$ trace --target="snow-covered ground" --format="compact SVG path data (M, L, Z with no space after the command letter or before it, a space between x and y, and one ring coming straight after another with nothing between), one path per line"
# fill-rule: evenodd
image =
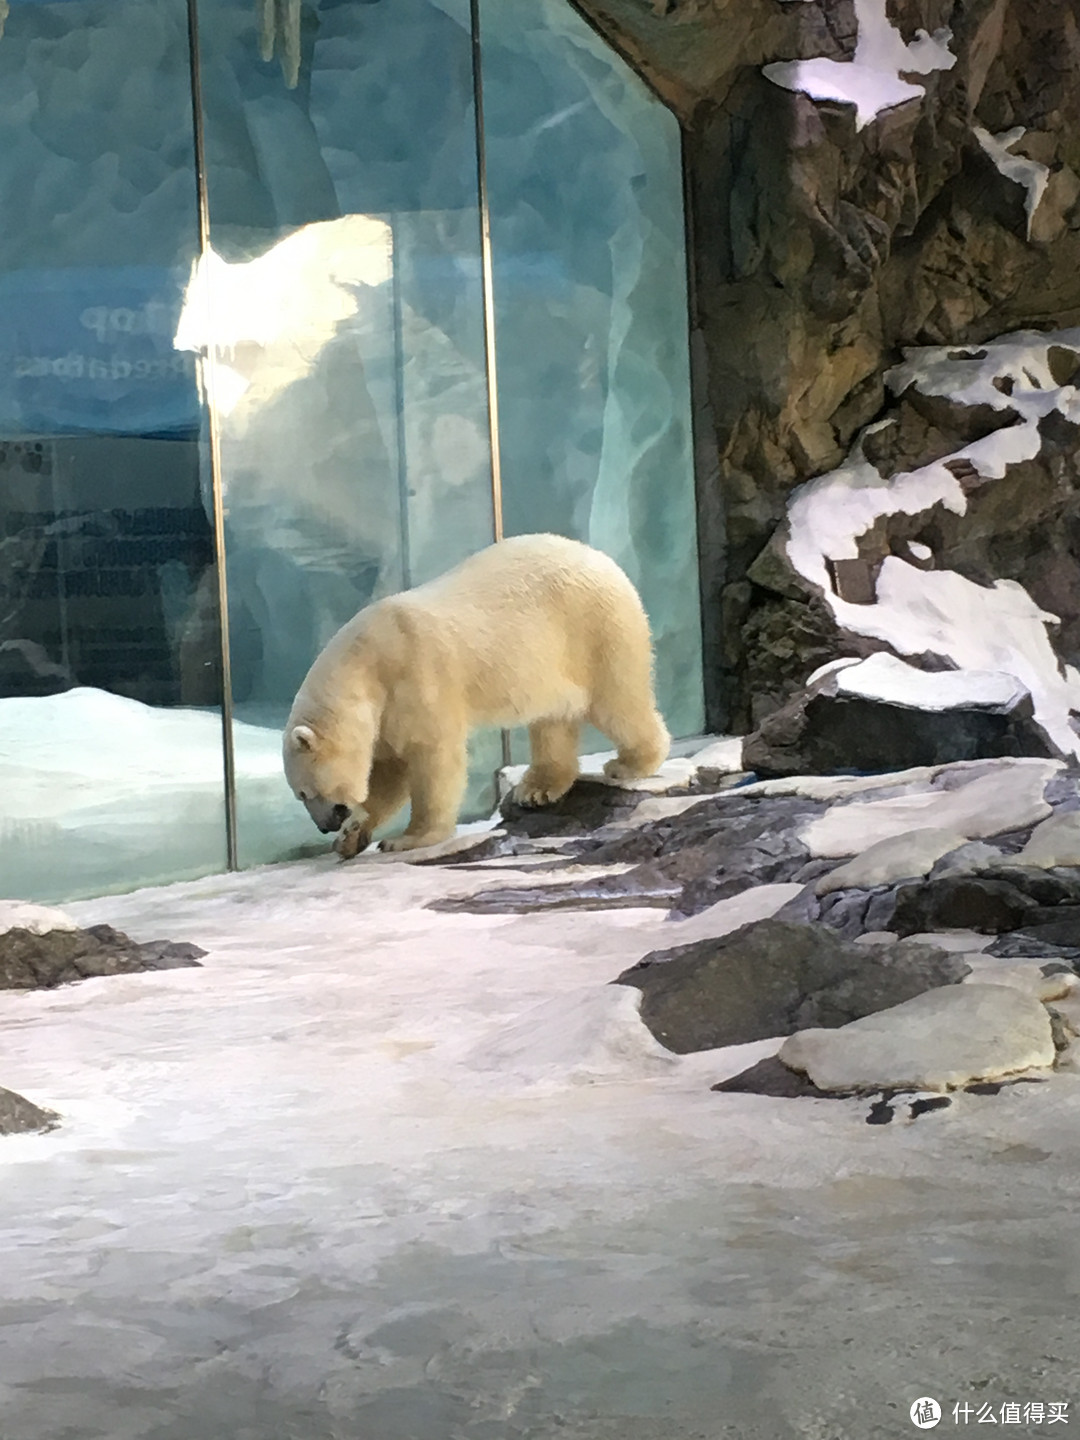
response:
M711 1094L709 1085L776 1048L769 1043L681 1058L659 1049L636 1017L637 992L607 982L650 949L726 929L777 908L794 887L761 888L683 923L649 910L495 917L429 912L424 902L487 884L484 875L366 857L345 866L328 857L67 906L79 923L109 921L139 939L192 940L209 950L203 968L89 981L49 993L0 993L1 1082L64 1115L57 1132L0 1141L0 1432L5 1440L487 1440L557 1436L583 1440L874 1440L909 1433L908 1406L924 1394L952 1403L1080 1401L1075 1325L1080 1197L1080 1081L1068 1073L885 1127L865 1124L866 1104Z
M224 789L221 718L215 711L154 707L97 689L82 687L54 696L0 698L0 896L47 901L129 888L133 884L192 877L225 867ZM282 773L280 730L235 721L234 731L242 856L246 862L274 860L319 837L309 819L291 795Z

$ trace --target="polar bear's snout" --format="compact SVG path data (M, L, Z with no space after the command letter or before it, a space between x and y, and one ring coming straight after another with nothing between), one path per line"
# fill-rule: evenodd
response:
M340 831L350 813L350 808L343 804L331 804L317 797L303 800L304 805L315 824L322 833L327 834Z

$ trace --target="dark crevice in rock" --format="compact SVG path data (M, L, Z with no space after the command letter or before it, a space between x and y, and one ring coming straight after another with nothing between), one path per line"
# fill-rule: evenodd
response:
M427 908L448 913L536 913L566 909L587 910L635 907L658 907L667 910L679 899L680 886L668 880L653 867L642 866L623 875L604 875L563 885L554 884L501 886L482 889L468 896L443 898L430 902Z

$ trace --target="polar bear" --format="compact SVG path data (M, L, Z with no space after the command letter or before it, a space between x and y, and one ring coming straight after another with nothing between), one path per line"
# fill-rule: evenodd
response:
M637 590L614 561L584 544L555 535L535 534L505 539L470 557L440 578L369 605L338 631L313 663L296 697L282 739L286 779L323 833L343 830L334 848L347 857L366 847L375 831L411 800L411 820L402 836L381 842L382 850L399 851L432 845L452 836L466 783L466 739L476 726L529 726L531 763L515 794L522 804L545 805L566 794L578 774L577 746L581 724L588 720L613 741L618 753L604 768L614 781L648 776L667 758L670 740L653 698L651 633Z

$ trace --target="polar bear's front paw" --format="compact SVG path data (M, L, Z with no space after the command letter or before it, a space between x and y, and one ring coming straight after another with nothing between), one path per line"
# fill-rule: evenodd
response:
M347 823L335 838L333 849L342 859L352 859L367 848L372 838L370 829L362 822L356 820Z
M572 774L560 773L529 769L514 790L513 797L516 802L525 807L541 807L553 804L567 794L577 777L576 773Z

